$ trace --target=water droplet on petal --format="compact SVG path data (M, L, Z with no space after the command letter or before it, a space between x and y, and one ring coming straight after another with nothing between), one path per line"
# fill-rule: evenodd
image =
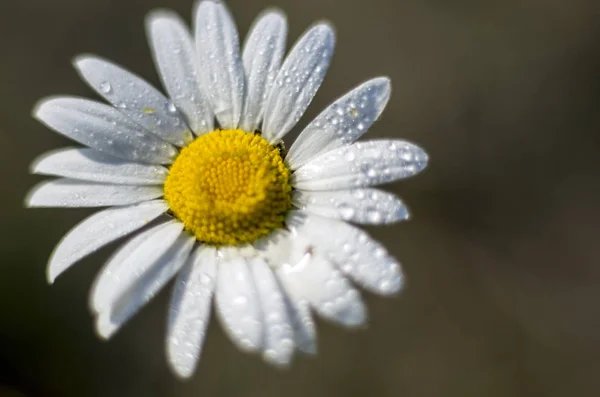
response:
M354 217L355 213L355 210L351 207L345 206L343 206L339 209L341 217L345 220L348 220Z
M106 94L110 94L112 91L112 86L108 81L104 81L100 83L99 87L102 93Z
M177 112L177 108L175 104L172 101L168 101L166 104L166 108L169 113L173 114Z

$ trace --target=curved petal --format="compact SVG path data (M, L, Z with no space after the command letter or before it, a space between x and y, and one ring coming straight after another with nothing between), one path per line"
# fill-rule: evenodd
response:
M271 142L276 142L291 130L301 118L321 84L328 68L335 44L335 35L331 26L325 23L320 23L308 30L297 42L286 59L276 78L270 93L264 110L263 135Z
M209 103L205 93L201 90L198 73L199 68L196 51L192 38L184 22L174 13L161 10L152 12L148 17L146 21L148 36L155 62L164 87L178 109L185 115L189 125L195 133L199 135L212 131L214 127L214 117Z
M106 311L113 305L115 301L136 284L142 275L151 270L164 254L174 245L178 238L182 234L183 224L176 220L172 220L154 227L132 238L121 247L105 265L96 279L94 287L92 288L90 305L93 310L98 313Z
M307 300L285 286L281 281L279 275L282 266L299 261L302 256L294 257L292 250L292 242L293 236L287 231L281 229L256 242L254 245L260 255L272 268L277 269L278 282L282 290L287 313L293 330L294 338L294 342L298 350L304 353L313 355L317 353L316 331L309 304Z
M244 97L245 79L243 66L239 51L239 39L237 29L231 15L223 3L210 0L199 2L196 12L195 36L198 53L200 70L200 80L203 88L208 95L213 107L213 111L217 118L222 128L229 129L237 128L241 115Z
M54 130L82 144L107 154L127 160L155 164L170 164L177 154L177 150L172 146L149 132L112 107L85 99L71 97L48 98L40 102L34 111L34 116L43 123Z
M186 265L180 272L175 283L175 287L171 302L167 340L167 357L172 368L180 376L186 378L192 375L196 367L201 351L207 327L210 319L211 303L216 283L217 267L216 268L217 254L215 247L199 246L190 257Z
M168 174L168 170L164 167L157 165L151 165L129 162L104 154L93 149L81 148L67 148L45 153L34 161L31 167L32 173L65 177L74 179L100 183L144 185L158 185L163 184Z
M294 334L294 341L297 349L305 354L314 355L317 353L317 340L315 324L311 314L309 302L305 299L287 290L284 294L285 298L286 309L292 325Z
M416 145L404 141L384 140L361 142L339 148L323 154L297 170L291 175L292 184L296 189L309 190L333 190L371 186L390 182L415 175L426 167L428 158L425 152Z
M378 189L369 188L365 189L337 190L333 191L312 191L294 190L292 194L292 201L295 206L308 212L330 218L364 224L387 224L408 219L409 215L408 210L402 201L392 194Z
M277 281L271 269L262 258L254 258L250 260L250 266L253 276L262 310L264 325L264 337L263 356L266 361L272 364L280 366L285 366L289 364L294 350L294 336L287 309L284 294Z
M95 56L87 55L81 55L75 59L74 64L81 77L100 95L126 115L145 128L166 141L180 147L192 141L193 137L175 105L167 98L148 83L132 73L115 64Z
M94 207L126 205L154 199L163 196L163 187L155 186L119 185L101 184L90 183L82 181L67 179L58 179L56 180L44 181L35 186L29 193L26 199L26 206L31 207Z
M391 256L383 246L373 239L365 232L346 223L311 215L297 211L292 211L287 220L291 228L308 240L316 253L323 256L336 265L342 271L363 287L372 292L384 295L396 293L402 288L404 280L399 263Z
M188 234L181 234L167 251L144 271L138 274L135 283L123 291L121 295L115 296L115 300L98 316L97 327L98 333L107 340L130 318L142 307L152 299L162 288L183 266L188 258L196 239Z
M96 213L85 219L66 234L54 250L48 263L47 274L48 281L52 283L58 276L79 260L113 241L126 235L142 227L168 210L168 204L161 200L157 200L124 207L110 208Z
M364 134L379 117L383 111L389 99L391 91L390 79L383 77L379 77L365 82L337 100L327 108L308 125L298 137L291 147L286 157L286 162L294 169L299 168L318 155L345 145L351 144Z
M297 234L293 241L296 250L301 249L304 253L300 260L283 265L279 272L280 278L288 290L306 299L317 312L323 317L348 327L356 327L364 324L366 320L366 309L359 292L353 288L350 282L324 258L312 252L311 246L303 236Z
M261 239L254 244L260 255L273 269L277 269L277 276L280 287L284 292L284 299L287 311L294 333L294 342L297 349L306 354L317 354L317 334L308 301L292 289L286 288L285 284L281 282L279 274L283 265L298 262L302 257L302 252L296 257L292 251L292 239L294 238L289 231L279 230Z
M217 285L215 298L217 313L225 331L233 342L243 351L258 351L262 345L262 334L263 330L262 313L258 295L251 272L245 259L240 256L232 259L221 260L218 265Z
M287 24L285 16L281 11L269 10L256 20L245 43L242 57L246 76L246 95L240 125L241 130L254 131L258 129L263 116L264 107L267 95L270 91L281 64L282 59L285 53L285 48L287 32Z

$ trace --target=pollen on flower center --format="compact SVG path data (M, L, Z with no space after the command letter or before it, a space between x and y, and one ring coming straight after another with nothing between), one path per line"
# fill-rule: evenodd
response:
M283 226L286 212L291 208L291 187L289 181L290 172L283 161L279 148L271 145L260 135L239 130L217 130L201 136L188 146L183 149L172 166L164 187L164 194L172 212L199 241L217 245L235 245L250 243L274 230Z

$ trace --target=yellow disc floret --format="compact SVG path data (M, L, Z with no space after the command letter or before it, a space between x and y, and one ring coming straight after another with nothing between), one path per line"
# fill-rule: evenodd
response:
M217 130L201 136L188 146L183 149L172 166L164 187L165 198L169 204L171 211L199 241L215 245L235 245L250 243L274 230L283 226L286 212L291 208L291 187L289 181L289 170L284 164L279 148L271 145L259 135L238 130Z

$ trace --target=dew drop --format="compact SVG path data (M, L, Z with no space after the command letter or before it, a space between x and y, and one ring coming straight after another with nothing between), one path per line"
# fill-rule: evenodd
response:
M108 81L104 81L100 83L99 87L102 93L106 94L110 94L112 91L112 86Z
M374 209L367 211L367 217L371 223L380 223L382 219L382 214L378 211Z
M166 108L169 113L173 114L177 112L177 108L175 104L172 101L168 101L166 104Z
M339 211L341 216L344 220L348 220L354 217L355 213L355 210L351 207L347 206L343 206L339 208Z
M365 194L364 191L360 190L357 190L353 193L355 198L361 200L365 198Z

